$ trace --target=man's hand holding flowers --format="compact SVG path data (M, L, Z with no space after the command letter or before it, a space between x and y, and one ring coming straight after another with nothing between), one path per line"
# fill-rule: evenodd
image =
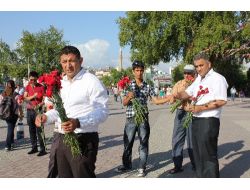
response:
M40 114L38 115L37 116L35 122L36 126L38 127L43 125L47 120L47 116L44 114Z
M70 133L74 131L75 129L80 127L79 120L71 118L69 118L69 120L65 122L62 123L61 126L65 133Z

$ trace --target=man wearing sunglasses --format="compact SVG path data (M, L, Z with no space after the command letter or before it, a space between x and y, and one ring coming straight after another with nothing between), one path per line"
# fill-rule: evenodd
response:
M43 99L45 91L44 87L41 84L37 83L38 75L39 74L35 71L31 71L29 74L29 82L25 89L24 96L24 98L27 103L27 123L29 127L30 138L32 147L31 151L28 152L28 154L33 154L38 152L37 143L37 136L40 146L40 151L37 156L42 156L46 154L47 154L43 140L42 135L42 130L39 126L39 128L36 127L35 122L36 114L37 116L36 110L41 109L41 108L43 104Z

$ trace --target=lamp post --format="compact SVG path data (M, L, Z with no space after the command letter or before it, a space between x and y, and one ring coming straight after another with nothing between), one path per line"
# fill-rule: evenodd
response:
M30 67L30 57L31 57L35 54L37 53L35 51L34 53L27 57L27 66L28 78L29 80Z

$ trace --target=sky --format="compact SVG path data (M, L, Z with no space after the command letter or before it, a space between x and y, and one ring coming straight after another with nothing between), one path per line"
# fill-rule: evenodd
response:
M119 26L116 22L119 17L124 17L126 16L124 11L54 11L51 12L47 11L7 11L5 12L0 12L0 26L2 26L0 30L0 39L8 44L12 49L16 49L16 44L22 36L22 31L27 31L31 33L35 33L49 29L50 25L52 25L58 29L63 31L64 36L63 40L67 41L70 44L78 47L84 59L84 65L96 68L105 68L108 66L117 67L119 62L118 58L120 49L118 36L119 34ZM129 47L127 46L122 49L123 53L123 67L126 68L131 66ZM160 63L159 69L168 73L169 64Z

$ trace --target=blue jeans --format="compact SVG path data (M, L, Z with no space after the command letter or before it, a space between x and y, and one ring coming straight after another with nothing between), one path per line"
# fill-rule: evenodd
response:
M176 112L176 116L175 116L173 133L172 138L172 157L175 167L176 168L180 169L182 168L183 156L183 150L185 142L185 138L186 139L188 152L192 166L195 167L194 158L193 159L192 140L192 128L190 123L190 126L188 128L184 128L183 125L184 122L188 112L182 109L177 109Z
M134 121L134 118L127 118L124 131L124 138L123 136L124 144L124 150L122 159L124 167L131 168L132 166L132 150L136 132L138 132L139 142L140 140L139 153L139 168L144 169L146 168L146 166L148 155L148 145L150 133L150 127L148 121L148 116L144 123L142 123L138 126L137 127Z
M11 148L11 144L15 143L14 142L14 131L15 127L18 117L16 114L11 120L6 120L8 130L7 133L6 143L6 147L10 149Z

